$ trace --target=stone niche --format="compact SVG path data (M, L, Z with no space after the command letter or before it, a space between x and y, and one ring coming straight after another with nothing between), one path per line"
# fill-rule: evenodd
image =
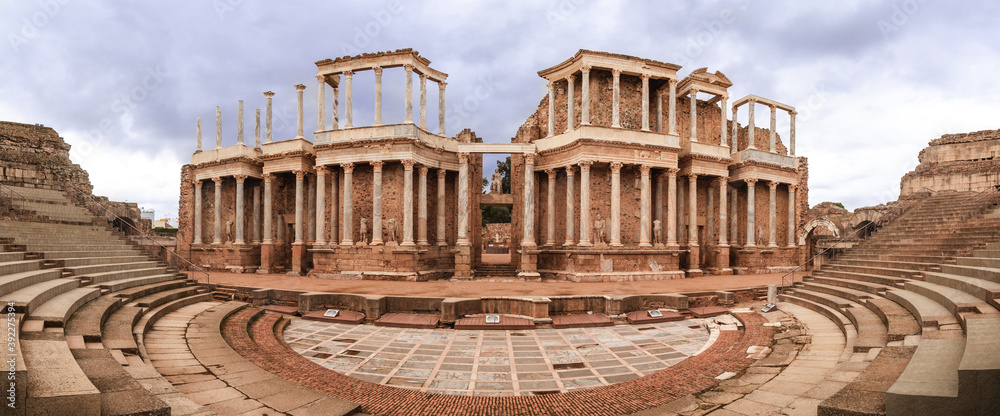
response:
M579 282L617 282L684 278L684 272L679 270L679 250L651 249L643 250L633 249L607 250L543 250L538 253L538 269L543 278Z

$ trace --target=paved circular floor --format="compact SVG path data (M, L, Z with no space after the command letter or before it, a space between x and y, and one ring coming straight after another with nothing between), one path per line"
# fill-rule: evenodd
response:
M718 331L709 331L700 319L650 324L578 329L495 330L409 329L326 323L296 319L285 329L284 338L295 351L328 368L343 374L376 383L442 394L507 396L563 392L622 382L662 370L704 350L717 338Z

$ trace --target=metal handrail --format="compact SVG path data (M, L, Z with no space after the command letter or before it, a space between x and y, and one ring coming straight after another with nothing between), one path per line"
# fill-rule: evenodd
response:
M781 277L781 288L787 287L786 280L787 276L792 276L792 281L794 284L794 273L817 258L832 250L842 243L849 241L854 241L854 237L859 233L879 223L884 224L881 219L890 213L908 206L911 199L925 190L933 194L934 191L926 187L922 187L910 195L888 210L878 215L875 219L864 226L859 228L849 235L838 240L834 245L811 257L804 262L798 265ZM887 221L895 219L890 217Z
M78 193L88 198L94 203L116 219L121 220L120 223L128 226L137 234L144 238L148 238L154 244L158 246L163 250L173 255L173 257L182 261L193 270L204 274L206 278L206 283L210 283L210 274L202 268L194 264L179 254L156 241L156 239L150 236L145 232L139 229L129 222L125 220L89 193L85 192L74 185L69 185Z
M17 209L24 210L24 206L23 201L28 199L22 195L18 192L14 191L11 187L6 185L0 184L0 199L2 199L4 190L5 190L12 195L9 199L12 209ZM14 195L18 196L21 202L20 208L15 207L14 205L18 200L18 198L15 198Z

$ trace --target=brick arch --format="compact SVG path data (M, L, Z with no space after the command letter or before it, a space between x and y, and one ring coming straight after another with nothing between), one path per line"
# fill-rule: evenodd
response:
M799 233L798 239L800 247L806 245L806 239L810 232L817 227L825 227L833 233L836 237L840 238L840 231L836 224L827 218L816 218L806 223L806 224Z

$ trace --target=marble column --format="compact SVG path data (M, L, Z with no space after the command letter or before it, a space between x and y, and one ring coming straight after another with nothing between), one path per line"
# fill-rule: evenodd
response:
M685 218L685 211L686 207L685 200L685 184L682 178L677 184L677 236L679 243L685 245L687 244Z
M756 104L754 100L749 100L748 103L748 149L756 149L755 144L755 104Z
M673 135L677 135L676 124L676 80L670 78L668 81L669 88L668 115L668 134Z
M255 109L255 129L254 136L255 142L254 149L260 149L261 147L260 123L261 118L260 109Z
M662 134L663 132L663 92L662 88L657 90L656 94L657 106L656 115L657 113L657 117L656 132Z
M317 191L317 183L308 173L305 179L307 194L307 201L305 205L306 210L304 220L304 224L306 236L306 243L311 244L315 243L316 233L315 222L317 207L316 203Z
M296 139L304 139L304 135L303 130L304 130L303 121L303 96L305 85L300 84L295 85L297 93L297 130Z
M688 246L698 246L697 217L697 174L689 174L688 177L689 181L688 186L689 197L688 232Z
M415 162L412 160L401 160L404 167L403 207L402 234L402 246L414 246L413 207L413 169Z
M356 164L348 162L340 165L344 172L343 195L343 221L341 245L349 246L354 244L353 237L353 170Z
M237 145L245 145L244 136L244 121L243 100L238 100L238 109L237 132Z
M535 194L534 189L534 164L535 154L524 154L524 161L525 165L524 174L524 201L523 218L524 226L521 246L532 247L536 246L534 231L535 212L534 201Z
M666 216L667 220L666 229L667 227L666 246L669 248L678 248L677 237L677 221L678 217L677 212L677 178L678 168L669 168L667 171L668 182L667 180L667 211Z
M427 221L428 217L427 206L427 181L428 167L424 165L419 167L418 192L418 210L417 233L417 245L424 246L429 245L427 233Z
M721 114L720 121L720 125L721 143L722 147L729 147L729 142L727 136L728 131L727 120L727 101L728 97L725 95L721 96L720 107Z
M335 130L339 129L339 82L340 78L339 75L331 75L332 89L332 94L331 129ZM330 242L335 242L338 240L335 234Z
M383 199L382 186L382 170L384 165L384 161L373 161L371 163L373 170L373 177L372 184L373 188L372 201L372 234L371 245L379 245L383 244L382 225L382 217L383 213L382 206Z
M795 135L796 131L795 126L795 120L797 112L793 110L789 112L790 118L790 146L789 153L791 156L795 156Z
M732 118L731 135L732 145L730 149L730 154L734 153L738 151L738 120L737 122L738 114L738 107L734 106L732 109Z
M570 246L574 245L575 232L574 231L575 216L574 177L575 170L573 166L566 166L565 170L567 178L566 189L566 213L565 217L566 231L566 237L563 246Z
M654 208L653 214L655 220L660 221L661 227L665 227L664 220L663 196L664 186L664 175L659 173L656 177L653 202ZM663 244L663 237L661 234L661 240L659 243Z
M317 181L316 179L315 230L315 245L326 245L325 223L326 211L325 209L326 205L325 197L326 191L326 179L328 171L325 166L318 166L316 169Z
M639 247L651 247L650 232L651 227L650 212L650 166L641 164L640 169L641 174L640 187L640 224Z
M268 245L272 244L272 180L273 176L269 173L264 173L263 208L263 239L262 244Z
M620 162L610 162L611 176L611 189L610 238L610 246L618 247L623 246L621 239L621 171L623 164Z
M235 238L234 245L245 245L244 234L244 214L245 210L244 195L244 183L247 176L245 175L235 175L236 184L235 207Z
M776 108L774 105L770 105L770 133L769 137L770 143L770 153L777 153L776 141Z
M253 189L252 228L252 244L261 244L260 227L260 206L261 202L260 195L260 186L254 186Z
M216 113L216 144L215 149L218 149L222 147L222 131L221 110L221 106L217 106Z
M337 245L339 241L339 213L340 209L339 202L339 175L335 170L330 169L329 179L330 197L330 224L329 245Z
M194 201L194 235L192 244L202 244L202 210L203 212L202 203L203 198L202 195L202 180L195 180L194 183L195 192Z
M641 106L642 116L641 131L650 131L649 122L649 81L650 75L646 74L641 74L642 88Z
M769 193L769 229L768 248L774 248L779 246L776 243L776 190L778 183L774 181L768 181Z
M447 246L446 231L446 177L447 171L441 168L438 168L437 173L437 201L436 205L437 209L436 228L436 244L439 246Z
M557 171L553 169L547 169L546 172L548 179L547 188L546 237L545 246L554 246L556 242L555 237L555 190L557 174Z
M221 198L223 178L219 177L212 178L215 184L214 193L214 225L213 244L218 245L222 243L221 220L221 212L222 198Z
M446 115L445 108L445 91L447 83L442 81L438 83L439 89L439 114L438 112L439 123L438 134L442 136L446 135L445 124Z
M620 121L620 80L621 70L617 69L612 69L613 79L613 91L612 112L613 110L612 119L612 127L617 128L621 128Z
M590 83L589 76L591 68L589 65L583 65L581 69L581 125L590 125L590 102L589 85ZM581 231L587 227L582 227Z
M196 153L202 151L202 119L197 117L196 140Z
M318 94L317 107L318 115L317 122L318 124L317 131L322 131L326 130L325 115L325 107L326 103L325 94L325 75L318 75L317 77L318 85Z
M715 236L714 232L715 224L715 214L714 210L715 204L715 196L712 189L717 186L717 182L713 180L710 180L706 189L706 222L705 229L706 233L704 237L703 245L707 246L712 244Z
M788 248L796 248L795 232L796 234L795 207L795 199L796 185L790 184L788 186L788 228L787 232Z
M590 218L590 173L591 161L582 161L579 163L581 176L580 183L580 235L579 246L592 246L590 234L591 229ZM584 86L588 85L585 81Z
M373 126L382 126L382 77L383 69L377 65L373 70L375 78L375 109Z
M304 234L304 212L305 186L304 181L306 172L299 170L293 172L296 178L295 187L295 222L294 229L295 233L293 245L300 245L304 244L305 235Z
M575 119L574 109L575 103L574 91L575 87L574 82L576 76L570 75L566 78L567 84L567 120L565 132L569 132L574 129Z
M554 82L550 81L547 85L548 89L548 111L547 136L545 137L550 137L554 135L554 121L555 111L554 107L555 101Z
M457 191L458 195L458 211L457 240L456 244L460 246L467 246L471 245L468 233L469 225L469 165L468 160L470 155L467 153L459 153L459 170Z
M720 246L728 246L728 238L727 219L728 221L727 209L728 177L722 176L719 181L719 229L718 242Z
M404 110L405 114L405 119L404 123L413 124L413 118L412 103L413 99L412 82L412 78L414 68L413 65L406 64L404 67L406 73L405 78L405 106Z
M276 93L269 91L263 93L266 98L266 117L265 124L266 122L265 135L265 143L272 143L272 99L275 94Z
M345 124L344 128L347 129L353 128L353 90L352 86L353 76L353 71L344 71L345 81ZM349 236L348 240L352 240L354 236Z
M735 187L730 187L730 194L730 238L729 240L735 244L738 244L738 189Z
M755 236L756 221L755 216L755 185L758 179L751 178L745 180L747 187L747 229L746 236L747 238L745 247L751 248L756 247Z
M420 127L425 130L427 129L427 117L426 119L427 111L426 113L427 97L426 86L427 76L424 74L419 74L420 86Z
M697 97L698 89L690 89L690 133L689 140L692 142L697 142Z

